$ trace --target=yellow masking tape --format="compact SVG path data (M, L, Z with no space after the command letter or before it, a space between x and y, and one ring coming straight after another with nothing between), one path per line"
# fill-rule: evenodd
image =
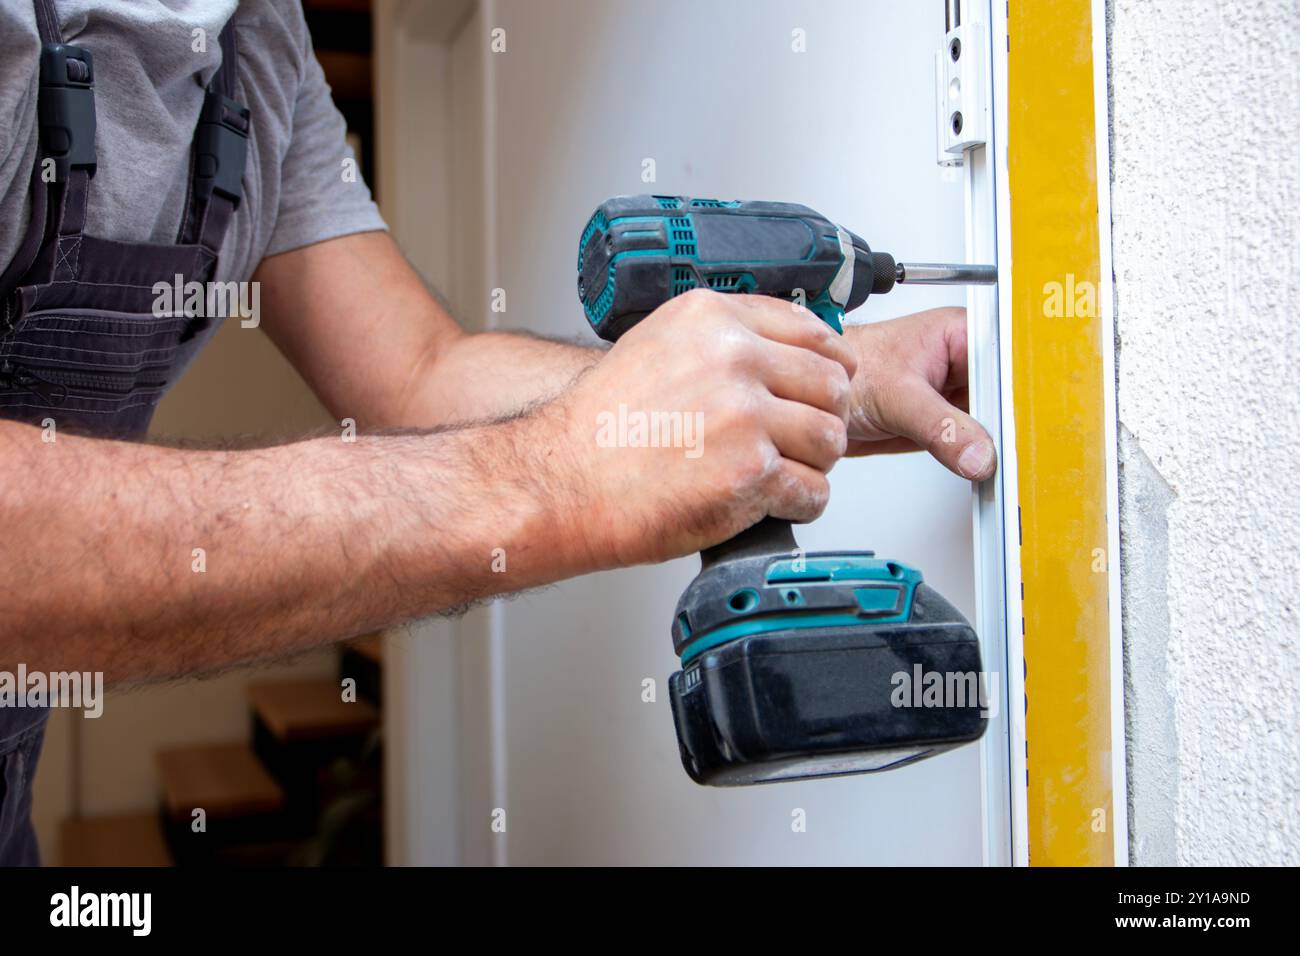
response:
M1106 443L1102 321L1099 299L1100 259L1098 205L1097 137L1094 92L1093 29L1091 0L1012 0L1009 8L1008 125L1015 414L1019 477L1025 661L1029 852L1031 865L1114 865L1111 768L1111 674L1108 593Z

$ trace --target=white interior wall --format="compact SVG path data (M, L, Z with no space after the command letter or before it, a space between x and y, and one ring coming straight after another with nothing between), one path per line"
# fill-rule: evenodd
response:
M1300 746L1297 742L1300 627L1300 305L1300 131L1300 24L1295 3L1110 0L1113 242L1117 303L1122 532L1132 858L1137 864L1300 864Z

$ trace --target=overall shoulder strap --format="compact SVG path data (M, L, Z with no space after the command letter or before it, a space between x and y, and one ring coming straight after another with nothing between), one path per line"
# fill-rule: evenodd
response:
M203 107L194 136L189 194L178 240L182 243L199 245L208 261L205 266L215 261L231 219L242 198L242 183L251 118L249 109L234 99L238 62L233 15L219 35L223 61L206 89Z
M34 0L36 23L42 43L39 65L38 108L38 151L31 182L31 219L26 236L0 280L0 293L7 297L34 262L44 241L57 242L50 281L75 280L78 271L81 234L84 227L90 179L96 170L95 139L94 65L89 50L61 42L59 23L52 0Z
M59 24L52 0L35 0L35 11L38 30L43 43L60 43L60 29Z

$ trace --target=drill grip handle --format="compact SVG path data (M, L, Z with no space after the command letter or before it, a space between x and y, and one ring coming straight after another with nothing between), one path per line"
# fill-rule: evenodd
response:
M733 559L759 555L793 553L798 547L790 522L782 519L767 517L730 539L701 552L702 572L719 563Z

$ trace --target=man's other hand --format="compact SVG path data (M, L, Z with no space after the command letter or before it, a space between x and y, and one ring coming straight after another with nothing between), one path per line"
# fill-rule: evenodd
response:
M997 466L994 444L985 429L968 414L966 313L962 307L933 309L892 320L847 328L845 334L857 357L857 373L853 380L852 414L849 423L849 456L925 450L955 474L977 482L992 476Z

